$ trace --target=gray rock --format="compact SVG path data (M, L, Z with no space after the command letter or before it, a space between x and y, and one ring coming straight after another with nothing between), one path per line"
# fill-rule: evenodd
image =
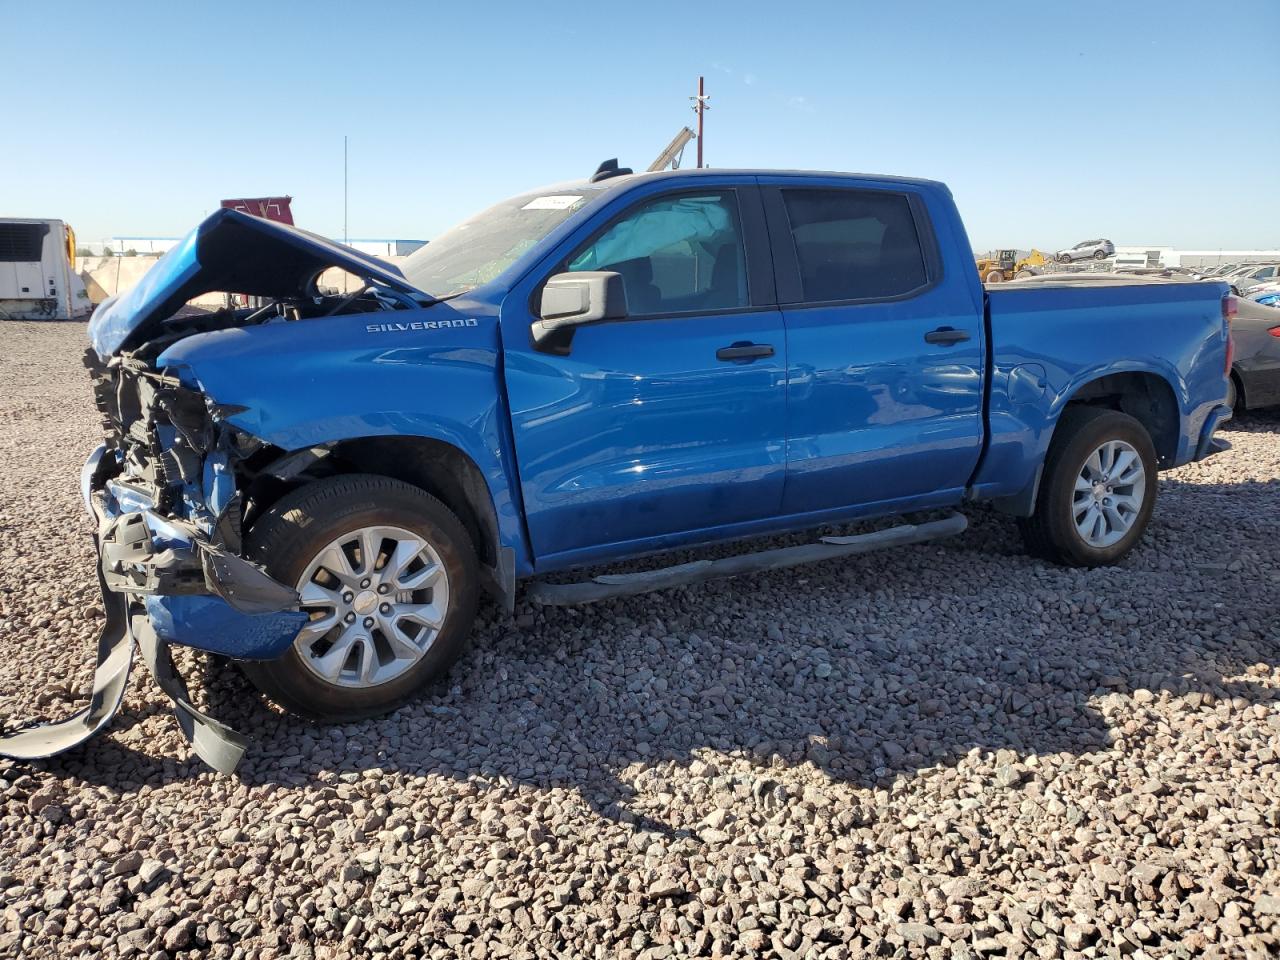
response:
M930 945L940 943L942 939L942 935L938 929L931 925L923 923L902 923L897 926L897 933L908 943L919 945Z
M32 815L36 815L49 806L57 802L59 795L54 789L45 789L32 793L27 802L27 806L28 812Z
M196 921L190 917L184 917L178 921L165 932L163 942L165 950L172 952L186 947L191 944L196 928Z
M144 862L144 857L141 851L134 850L123 855L114 862L111 867L112 874L116 876L128 876L138 872Z

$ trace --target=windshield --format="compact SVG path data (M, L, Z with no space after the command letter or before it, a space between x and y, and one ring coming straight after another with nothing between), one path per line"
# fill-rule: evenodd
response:
M463 293L492 280L590 199L599 188L579 183L561 189L553 188L512 198L497 204L447 231L407 258L401 267L406 279L414 286L439 299Z

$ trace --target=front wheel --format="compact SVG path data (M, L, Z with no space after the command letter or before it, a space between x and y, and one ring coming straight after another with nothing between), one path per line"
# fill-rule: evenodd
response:
M1132 550L1145 533L1157 496L1157 457L1150 437L1141 422L1126 414L1102 408L1080 407L1066 409L1057 427L1048 454L1034 514L1019 523L1026 544L1030 553L1068 566L1093 567L1116 564Z
M390 478L368 475L346 475L318 481L291 493L266 512L247 537L248 554L278 580L296 587L302 609L309 617L288 652L273 661L244 663L245 674L271 699L292 712L318 720L349 721L389 712L416 694L423 685L443 675L463 650L476 613L478 567L473 543L462 524L444 504L418 488Z

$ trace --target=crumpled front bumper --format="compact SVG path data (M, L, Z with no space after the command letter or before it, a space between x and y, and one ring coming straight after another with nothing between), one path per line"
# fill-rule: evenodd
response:
M239 659L269 660L284 654L307 617L297 610L297 592L269 577L261 568L213 543L197 524L161 514L147 490L118 479L99 480L98 462L105 452L102 447L86 462L81 481L86 507L98 525L99 552L106 588L140 599L159 639Z
M307 617L297 609L297 593L269 577L261 568L213 544L197 524L163 515L144 486L106 476L104 458L110 455L103 444L90 457L82 470L81 487L87 509L97 524L98 578L107 617L98 641L97 662L89 706L68 719L0 733L0 756L31 760L52 756L77 747L106 727L121 705L136 643L161 688L173 700L179 724L200 757L222 773L235 769L249 741L196 709L169 655L168 644L177 643L237 658L271 659L285 652Z

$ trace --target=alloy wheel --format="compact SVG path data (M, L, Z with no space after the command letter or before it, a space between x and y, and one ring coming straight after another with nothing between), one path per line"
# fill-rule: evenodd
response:
M1122 440L1108 440L1093 451L1081 467L1075 482L1072 505L1072 517L1078 534L1090 547L1107 548L1119 542L1133 527L1140 513L1145 496L1147 479L1141 456L1133 446Z
M393 525L358 528L331 541L308 565L296 584L302 610L310 616L293 643L304 665L327 683L354 688L373 687L396 678L422 659L438 636L449 609L449 578L439 554L423 536Z

